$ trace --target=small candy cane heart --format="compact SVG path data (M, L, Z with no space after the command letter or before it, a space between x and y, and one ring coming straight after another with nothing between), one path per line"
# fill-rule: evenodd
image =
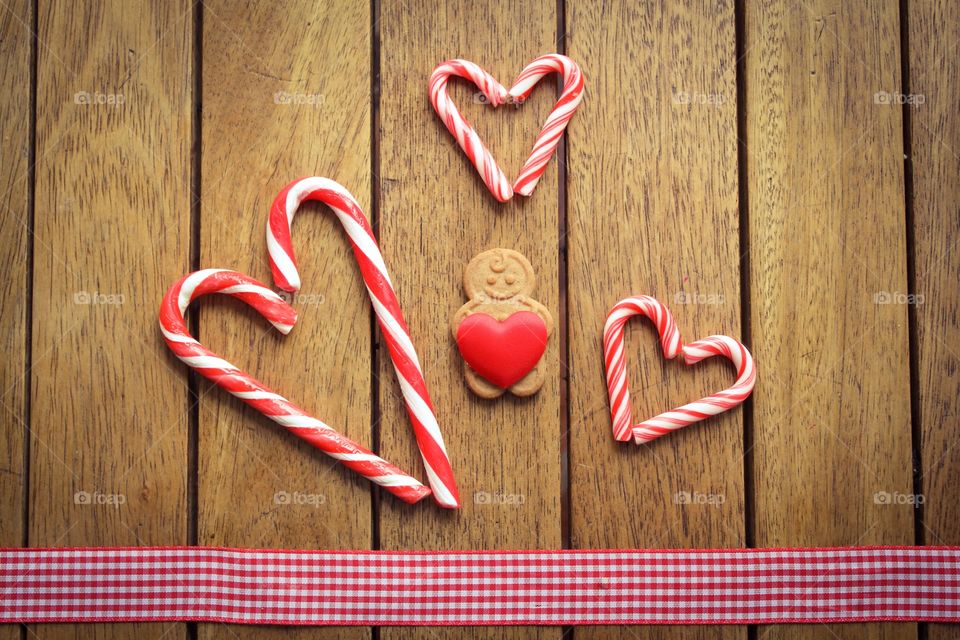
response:
M752 356L743 344L727 336L715 335L683 346L673 315L663 304L649 296L637 296L622 300L613 307L608 315L603 332L603 350L614 437L617 441L628 441L632 438L638 444L642 444L735 407L742 403L752 392L756 377L756 370ZM731 361L737 369L737 379L730 388L632 425L632 408L626 372L623 329L628 319L636 315L646 316L653 321L659 334L664 357L669 360L681 355L688 366L713 356L722 355Z
M582 100L584 84L583 76L579 66L570 58L557 54L548 54L535 59L522 71L509 91L487 72L473 62L460 59L449 60L440 64L431 75L429 87L430 100L436 112L474 166L487 187L498 201L507 202L516 193L529 197L535 188L573 115ZM448 82L451 76L466 78L478 87L491 106L496 107L507 102L523 102L539 81L549 73L561 73L563 80L561 95L545 122L516 181L511 185L480 137L459 111L448 94Z

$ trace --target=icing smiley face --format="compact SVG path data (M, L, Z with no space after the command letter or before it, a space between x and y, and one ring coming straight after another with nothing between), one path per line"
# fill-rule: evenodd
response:
M524 256L516 251L505 249L492 249L479 254L468 264L464 277L464 287L470 298L483 297L494 300L507 300L518 296L531 294L535 286L535 278L532 266Z

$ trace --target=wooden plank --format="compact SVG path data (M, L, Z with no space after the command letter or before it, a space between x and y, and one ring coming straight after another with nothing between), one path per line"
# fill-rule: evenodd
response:
M32 135L30 127L32 83L31 79L32 3L22 0L0 8L0 55L6 61L0 73L0 189L5 194L0 216L0 271L5 274L0 289L0 337L5 364L0 369L0 405L2 409L0 420L0 546L22 546L24 538L25 441L27 410L27 389L25 371L27 356L26 348L30 278L28 271L30 174L29 170ZM20 639L20 629L15 625L0 625L0 638L8 640Z
M558 164L554 159L532 197L499 205L488 192L429 104L427 89L430 74L441 61L459 56L475 61L507 84L538 54L556 50L556 2L471 3L465 0L436 3L383 3L381 10L381 79L380 138L381 244L419 354L465 505L460 513L445 512L427 500L412 508L386 496L382 499L381 540L384 549L556 548L561 546L560 497L560 343L555 332L544 356L546 382L534 398L483 400L471 394L463 377L463 364L449 331L450 318L466 301L462 287L463 270L474 255L496 246L518 250L532 262L539 282L534 296L558 319ZM521 109L504 108L494 111L474 100L475 88L459 81L451 83L451 95L511 176L518 170L556 98L554 82L545 82ZM387 458L422 475L422 466L385 346L381 341L379 361L382 450ZM473 629L471 638L558 638L557 628ZM421 630L383 629L382 638L417 638L462 637L462 632L450 628Z
M201 215L201 265L234 268L271 283L263 231L272 199L288 181L307 175L327 176L342 183L368 207L370 190L370 9L366 2L288 2L280 12L273 6L221 1L204 3L202 72L203 92ZM198 535L200 544L280 548L370 548L371 542L371 485L234 399L205 383L200 386ZM259 316L235 300L209 300L203 305L200 329L203 341L354 440L371 443L371 356L370 309L360 274L339 223L328 209L312 205L304 207L293 228L304 287L293 303L301 316L297 327L287 338L279 335ZM370 636L368 629L296 630L231 626L231 633L243 638ZM223 637L221 626L199 625L201 638Z
M912 491L907 307L901 298L907 293L901 108L887 103L885 96L901 91L898 4L880 1L850 3L822 0L804 5L780 0L748 1L745 15L746 112L752 336L761 379L754 397L754 485L757 546L887 544L913 543L913 507L906 503ZM876 624L857 626L764 627L758 634L773 638L907 638L916 636L915 625Z
M636 294L653 295L671 308L685 341L717 333L741 335L737 179L735 24L733 3L598 3L570 0L567 11L570 55L582 64L587 82L587 97L571 128L568 229L570 336L570 475L573 548L674 547L731 547L744 545L743 412L738 410L642 447L613 441L601 350L602 329L607 312L619 299ZM638 318L627 326L628 373L637 421L730 385L733 374L728 365L711 361L688 371L679 363L664 364L652 324ZM671 627L633 629L606 627L577 631L577 638L746 638L744 627L707 629Z
M919 418L921 474L918 489L924 497L923 517L920 538L926 545L960 545L960 509L954 495L960 482L960 454L955 437L960 404L957 392L959 381L957 346L960 342L960 296L955 285L960 275L960 262L956 250L960 227L957 205L960 197L960 118L956 106L960 100L960 63L956 49L960 34L960 7L951 1L913 2L908 4L909 48L909 93L916 106L910 108L908 121L911 144L913 236L918 363ZM930 625L927 636L932 640L944 640L956 636L956 626Z
M186 467L187 394L185 378L165 349L156 325L156 309L168 283L186 270L189 263L189 208L192 12L189 3L119 2L40 4L38 20L36 191L34 257L29 545L35 546L184 544L187 540ZM185 623L104 625L81 633L116 638L185 637ZM75 637L79 632L68 625L41 626L29 633L46 638Z

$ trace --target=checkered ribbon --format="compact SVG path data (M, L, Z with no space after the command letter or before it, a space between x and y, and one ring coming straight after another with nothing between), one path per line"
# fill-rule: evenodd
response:
M896 620L960 622L960 547L881 547L789 549L418 552L309 551L147 547L141 548L0 549L0 622L193 621L295 625L503 625L820 623Z

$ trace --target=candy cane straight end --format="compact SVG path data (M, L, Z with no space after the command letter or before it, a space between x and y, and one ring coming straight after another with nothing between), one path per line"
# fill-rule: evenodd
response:
M414 487L404 494L395 494L399 499L405 503L410 504L416 504L433 493L428 487L421 485L418 487Z
M439 499L435 499L436 503L440 506L447 509L454 510L459 510L462 506L459 496L456 496L453 501L442 501Z
M301 283L297 275L289 280L282 279L275 282L277 288L289 293L295 293L300 291L301 287Z
M520 186L514 185L514 193L522 196L527 197L531 196L536 186L540 179Z
M665 434L648 434L644 433L642 434L639 432L640 426L638 425L634 428L639 430L635 432L634 438L633 438L636 445L641 445L649 443L659 438Z
M424 464L430 486L433 492L435 502L440 506L447 509L457 509L461 508L460 496L456 484L452 479L446 481L435 472L434 465L445 462L448 468L450 464L446 457L446 452L441 456L436 452L428 454L424 451L422 455ZM442 449L442 440L440 444Z

